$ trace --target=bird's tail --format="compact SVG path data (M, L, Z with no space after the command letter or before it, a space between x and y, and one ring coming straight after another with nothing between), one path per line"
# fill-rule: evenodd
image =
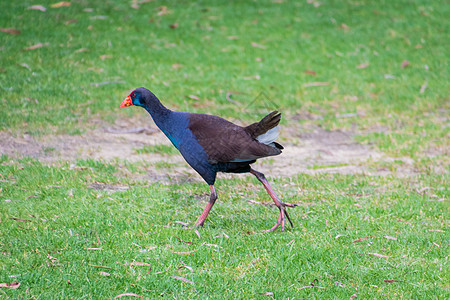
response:
M261 143L268 145L272 145L280 149L284 149L281 145L275 142L275 141L279 134L278 125L281 119L281 114L277 111L273 111L262 119L260 122L254 123L246 127L245 129L253 138L257 140Z

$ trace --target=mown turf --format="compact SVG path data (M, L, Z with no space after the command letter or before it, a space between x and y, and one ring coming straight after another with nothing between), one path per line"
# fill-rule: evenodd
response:
M395 176L374 176L326 174L312 176L302 175L274 180L274 187L285 201L301 204L290 212L296 228L268 234L261 231L271 227L277 218L277 209L257 203L271 203L256 179L239 175L235 180L218 180L219 200L198 235L176 221L192 223L202 211L209 192L204 182L162 185L134 179L147 167L170 173L170 162L141 165L125 162L101 162L87 159L48 166L33 159L0 156L0 283L20 282L19 289L0 287L0 295L7 298L80 299L110 298L131 292L149 299L160 297L178 298L296 299L305 298L378 298L449 299L448 127L449 92L448 43L450 6L444 1L408 0L388 1L163 1L74 1L62 7L50 7L58 1L0 1L0 130L12 135L83 134L100 122L113 122L144 113L135 109L118 110L119 104L132 88L144 86L155 92L171 109L215 114L247 123L276 108L283 112L283 125L354 132L357 141L377 148L394 160L366 162L369 167L389 169ZM136 148L141 153L157 151L173 155L167 146ZM413 162L413 173L401 174L402 166L407 159ZM43 5L47 11L28 9L32 5ZM20 34L8 34L6 28L20 30Z
M289 210L296 228L263 235L262 230L272 226L277 216L276 208L255 203L269 200L255 179L218 180L219 200L198 237L192 228L187 229L177 222L193 222L200 213L207 198L204 184L163 185L132 182L114 175L118 167L85 161L50 168L33 160L16 161L2 156L2 206L0 217L2 224L1 246L2 258L0 282L18 281L23 285L17 290L2 289L2 293L10 297L110 298L126 292L132 292L150 299L159 295L172 298L207 298L226 297L244 299L258 298L259 293L272 292L275 298L301 297L348 298L354 293L363 298L448 298L448 290L448 205L439 199L449 196L445 177L415 181L411 179L333 175L299 176L289 179L276 180L274 185L284 200L301 204L298 208ZM191 280L193 284L182 282L171 276L178 276Z
M138 10L131 8L129 2L105 1L84 2L75 0L70 7L51 8L51 2L41 1L47 11L29 10L31 3L2 1L0 8L4 13L0 23L1 28L16 28L22 32L18 35L2 33L1 66L0 78L2 94L0 105L0 129L14 128L34 134L53 132L69 132L75 134L85 131L85 121L97 118L115 119L118 113L118 104L131 88L145 86L152 90L174 109L213 113L226 117L252 120L270 109L277 108L294 114L299 111L321 116L315 123L330 129L355 128L376 133L367 135L367 139L381 144L387 136L410 156L416 149L409 144L440 146L443 136L440 120L448 113L448 64L449 6L443 1L351 1L344 3L333 1L282 1L276 4L271 1L210 2L176 1L141 3ZM25 49L39 43L44 46L33 50ZM225 94L235 92L228 101ZM322 82L327 86L313 86ZM123 114L134 114L128 109Z

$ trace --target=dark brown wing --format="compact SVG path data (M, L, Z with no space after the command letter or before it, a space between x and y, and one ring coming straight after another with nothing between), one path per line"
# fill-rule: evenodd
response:
M280 149L260 143L254 138L250 134L245 128L232 123L216 116L201 114L190 114L188 129L190 129L207 154L211 164L215 164L223 162L242 161L249 161L268 156L277 155L281 153Z
M244 128L250 134L252 138L256 139L259 136L265 133L269 130L277 126L278 126L279 123L281 119L281 115L282 114L277 111L273 111L262 119L261 121L252 124Z

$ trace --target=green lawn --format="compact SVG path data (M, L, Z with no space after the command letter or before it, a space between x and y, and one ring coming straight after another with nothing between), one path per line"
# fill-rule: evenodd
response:
M348 298L355 293L362 298L445 298L448 294L448 212L439 199L448 195L444 176L409 178L405 179L334 175L300 176L275 181L275 187L284 199L301 204L290 212L296 227L285 232L261 233L273 225L277 216L276 208L253 203L268 200L253 178L242 180L219 180L217 187L220 197L198 238L193 229L186 229L176 221L192 223L201 212L206 198L204 184L150 185L117 177L118 166L83 160L74 166L47 167L33 160L13 160L3 157L2 161L2 263L1 282L19 281L22 285L16 290L1 290L10 297L109 298L128 291L150 298L162 295L172 298L220 297L235 298L257 298L259 293L273 292L275 298L327 297ZM171 276L178 276L191 280L194 284L182 282ZM422 184L431 189L429 194ZM372 237L359 242L355 240Z
M69 6L51 7L59 1L0 1L0 133L16 137L28 135L40 138L58 134L84 135L100 124L142 116L143 110L117 108L131 89L145 85L169 107L177 110L215 114L248 124L274 108L283 112L283 127L302 128L317 126L327 130L345 130L354 134L356 141L376 149L393 160L367 162L375 167L394 171L386 176L319 174L269 179L284 201L301 205L289 211L295 227L284 232L261 233L275 223L278 209L257 203L269 203L268 197L256 178L242 176L217 182L218 200L202 229L186 228L181 223L193 223L207 202L209 187L199 181L162 185L137 179L149 167L170 175L169 163L140 164L124 161L62 160L48 165L35 158L0 156L0 298L10 299L108 299L130 292L148 299L163 297L174 298L277 299L326 298L347 299L355 295L360 299L387 298L450 299L449 282L449 129L449 56L450 7L446 1L314 1L95 1L73 0ZM178 155L164 144L134 149L138 153ZM404 175L395 171L405 158L413 161L413 173ZM17 289L2 286L14 282L21 283ZM38 4L47 10L28 9ZM289 139L282 136L283 145L289 146Z

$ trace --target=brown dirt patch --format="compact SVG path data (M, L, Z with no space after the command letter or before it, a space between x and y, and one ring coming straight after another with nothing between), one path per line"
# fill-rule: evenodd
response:
M184 161L181 155L171 155L154 153L148 154L137 154L136 149L149 145L165 144L170 145L169 141L156 127L152 122L149 127L136 129L135 124L149 124L148 118L144 120L121 120L112 125L102 123L96 128L82 135L71 136L67 135L52 135L41 137L34 137L26 134L15 137L7 132L0 132L0 152L14 158L29 156L50 164L61 161L75 161L79 159L90 159L108 161L119 159L134 162L144 161L151 164L162 162L168 162L172 164L170 168L148 168L146 175L139 178L151 181L173 181L174 178L183 181L202 180ZM280 141L286 149L278 156L259 160L253 167L268 175L277 177L292 176L300 173L313 174L322 172L348 174L384 175L391 173L385 169L374 169L369 162L378 161L390 161L389 157L368 146L360 144L354 141L352 132L340 131L329 131L316 127L303 128L299 127L282 128ZM404 158L402 174L407 175L414 174L411 159Z

